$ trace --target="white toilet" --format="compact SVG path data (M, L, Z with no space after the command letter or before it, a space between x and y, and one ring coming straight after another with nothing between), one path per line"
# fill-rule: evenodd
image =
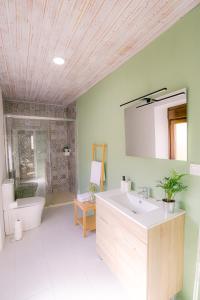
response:
M14 194L14 180L10 179L6 179L2 185L3 207L4 214L5 232L8 235L14 233L14 229L15 221L18 219L22 221L22 230L28 230L37 227L41 224L42 213L44 208L45 202L45 198L41 197L31 197L19 199L15 201Z

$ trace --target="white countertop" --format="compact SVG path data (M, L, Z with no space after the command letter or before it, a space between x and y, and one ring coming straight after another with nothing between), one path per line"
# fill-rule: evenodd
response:
M141 213L135 214L129 209L128 209L122 205L111 199L112 196L121 195L123 196L125 193L120 191L120 189L115 189L113 190L106 191L104 192L96 193L96 197L97 197L103 201L104 201L115 209L119 211L133 221L138 224L147 229L148 229L154 226L161 224L177 217L178 216L185 214L185 211L180 209L175 209L174 213L169 213L167 215L164 209L162 201L158 201L152 198L144 199L157 206L158 208L154 210L145 213ZM137 193L133 191L132 191L131 193Z

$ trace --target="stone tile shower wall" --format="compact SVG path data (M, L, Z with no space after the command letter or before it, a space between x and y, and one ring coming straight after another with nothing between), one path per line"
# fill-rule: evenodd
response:
M71 151L70 155L70 159L67 160L68 164L68 172L69 190L70 192L74 192L76 188L76 143L75 139L76 135L76 131L75 122L68 122L67 130L67 134L68 144Z
M60 118L68 118L75 119L76 115L76 104L72 103L66 108L50 105L30 104L26 105L23 103L18 103L10 101L4 102L5 113L9 114L30 116L30 119L21 119L7 118L7 134L8 146L11 145L11 137L13 129L40 130L45 130L48 134L48 150L46 162L46 171L47 191L52 192L65 191L76 192L76 168L75 161L76 163L75 146L75 122L73 121L38 120L31 119L31 116L53 117ZM68 145L71 151L70 156L68 157L64 155L62 150L65 145Z
M68 122L67 131L67 137L68 145L71 151L70 155L70 159L68 159L68 163L69 181L69 191L72 192L76 191L76 138L75 140L76 134L76 129L75 122ZM76 102L72 102L74 103L69 104L66 109L66 114L67 118L72 119L76 119Z
M58 121L49 121L50 129L50 134L51 156L51 179L53 191L69 191L69 180L68 163L69 157L64 156L62 149L67 144L68 136L67 132L68 122Z
M70 104L69 104L66 109L66 110L65 114L66 112L66 117L72 119L76 119L76 103L74 102Z
M64 118L68 117L68 119L70 114L75 120L77 114L72 112L76 112L75 106L76 107L75 103L69 104L69 108L61 106L43 104L31 103L12 101L4 101L4 113L9 114L19 115L34 116L48 117L59 118Z
M19 131L25 131L25 129L28 131L42 131L46 132L47 135L49 135L49 128L48 121L43 120L23 119L7 118L6 121L7 144L7 149L12 150L11 156L13 160L8 163L13 165L12 166L15 170L17 179L18 178L20 177L20 171L19 173L20 168L19 163L19 150L18 146L20 147L17 135L18 130ZM48 152L49 150L49 145L47 145L46 149L47 147L46 160L49 156ZM23 150L26 152L26 149Z

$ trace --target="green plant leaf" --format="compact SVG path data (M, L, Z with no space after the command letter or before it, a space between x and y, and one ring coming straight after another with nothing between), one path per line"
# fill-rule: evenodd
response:
M175 196L178 193L183 191L187 189L187 186L182 183L182 178L188 174L180 174L178 173L174 170L171 171L171 176L167 177L165 177L161 180L158 182L157 187L161 188L164 190L168 200L172 200Z

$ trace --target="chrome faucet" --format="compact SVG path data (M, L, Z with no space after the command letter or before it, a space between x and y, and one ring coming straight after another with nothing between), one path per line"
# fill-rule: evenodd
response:
M146 199L148 199L150 196L150 189L151 188L147 187L143 186L145 187L141 187L141 191L140 191L137 193Z

